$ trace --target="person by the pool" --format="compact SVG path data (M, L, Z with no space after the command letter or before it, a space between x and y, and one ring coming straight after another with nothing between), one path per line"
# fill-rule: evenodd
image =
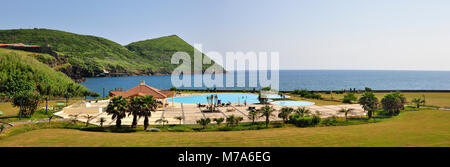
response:
M245 99L244 101L244 106L248 105L247 104L247 101Z

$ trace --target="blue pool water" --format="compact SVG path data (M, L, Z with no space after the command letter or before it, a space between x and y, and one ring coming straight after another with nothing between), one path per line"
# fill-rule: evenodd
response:
M272 99L281 99L282 97L280 95L276 94L270 94L266 95L267 98ZM286 95L283 97L287 98L291 97Z
M302 106L311 105L315 104L313 102L303 101L276 101L271 103L273 104L285 106Z
M241 93L216 93L216 94L221 102L222 103L227 103L229 102L234 103L238 103L238 99L240 98L240 103L244 103L244 101L247 101L247 103L259 103L258 96L257 94ZM208 103L207 98L207 96L211 96L213 94L203 94L201 95L195 95L179 97L174 97L174 101L178 103ZM172 102L172 98L167 98L168 102Z

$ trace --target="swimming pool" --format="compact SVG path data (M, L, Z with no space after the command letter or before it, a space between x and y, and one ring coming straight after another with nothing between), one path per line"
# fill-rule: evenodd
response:
M177 97L174 98L174 101L178 103L208 103L207 99L206 97L214 94L218 96L218 100L220 100L222 104L223 103L227 103L229 102L234 103L238 103L238 102L240 98L240 103L244 103L244 101L247 101L247 103L259 103L258 96L258 94L242 93L210 93L212 94L193 95L189 96ZM168 102L172 102L172 98L168 98L167 100ZM274 97L278 96L279 99L279 95L273 95L270 97Z
M302 106L311 105L315 104L313 102L305 101L276 101L271 103L273 104L285 106Z
M282 97L280 95L276 94L267 94L266 97L270 99L281 99ZM285 95L284 97L286 98L290 98L290 96Z

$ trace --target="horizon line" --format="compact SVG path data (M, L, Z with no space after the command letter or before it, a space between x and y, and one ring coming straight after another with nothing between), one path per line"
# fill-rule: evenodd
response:
M450 72L450 70L417 70L399 69L279 69L279 71L419 71L440 72ZM258 71L259 69L255 70L251 69L253 70L244 69L246 70L239 69L237 70L225 70L228 71ZM270 71L270 69L261 69L262 70L266 70Z

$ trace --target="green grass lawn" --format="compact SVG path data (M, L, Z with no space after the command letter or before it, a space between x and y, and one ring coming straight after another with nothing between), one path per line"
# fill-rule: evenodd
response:
M341 105L345 103L328 100L324 100L314 99L303 98L295 95L289 94L288 95L290 96L289 100L294 100L307 101L314 102L314 104L319 106L328 105Z
M9 102L1 102L0 105L0 111L4 112L2 113L4 114L0 116L0 121L11 122L15 121L19 121L18 119L19 107L15 107ZM55 107L57 106L57 102L61 102L65 103L65 100L59 100L55 101L49 101L48 103L48 107L50 108L54 106ZM43 108L45 111L45 101L44 101L39 104L38 110L42 110ZM69 100L69 105L73 104L80 101L81 100ZM39 113L33 118L40 118L42 117ZM21 120L26 120L30 118L24 118Z
M13 107L12 103L7 102L3 102L1 103L0 104L0 111L4 112L2 113L4 114L0 116L1 117L13 115L17 115L19 108L15 107Z
M450 111L430 110L423 110L405 112L396 117L384 120L378 123L344 126L335 126L308 128L287 127L258 130L218 132L143 132L123 133L101 132L93 132L69 129L47 129L35 130L1 138L0 141L0 146L154 146L158 147L173 146L181 147L214 146L253 146L257 147L266 146L272 147L295 146L397 146L405 147L416 146L450 146Z
M408 104L413 105L410 101L414 98L422 98L423 95L425 95L426 103L427 105L431 105L443 107L450 107L450 93L443 93L421 92L416 92L412 93L408 92L402 92L403 95L407 98ZM344 104L340 102L321 100L307 99L296 96L289 94L291 98L295 98L299 100L304 100L311 101L316 103L316 105L333 105ZM336 100L342 100L345 94L337 94L333 93L332 95L330 94L320 93L321 96L326 99L331 99L331 97ZM388 93L375 93L375 94L379 101ZM358 98L362 95L362 93L358 93L354 95Z

